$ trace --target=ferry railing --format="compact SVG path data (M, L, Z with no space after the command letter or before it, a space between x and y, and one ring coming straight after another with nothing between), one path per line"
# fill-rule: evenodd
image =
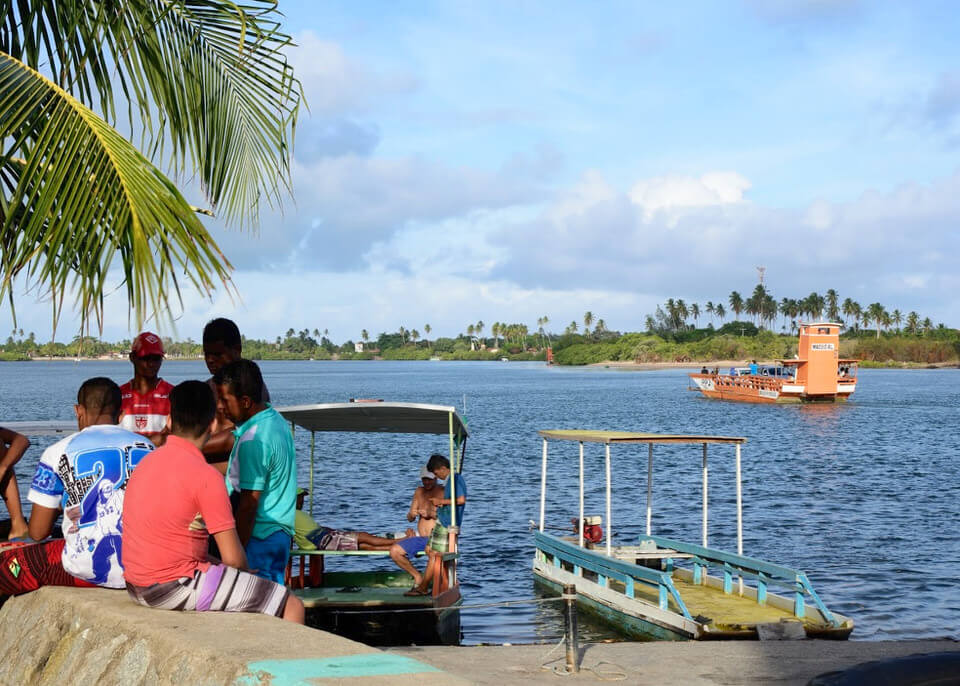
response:
M819 597L805 573L795 569L763 561L758 559L696 545L658 536L644 536L641 540L651 540L660 548L665 548L692 555L689 560L693 565L693 583L698 584L704 583L708 568L712 566L720 567L723 572L723 591L727 594L733 593L733 576L743 576L756 579L757 587L756 599L758 604L765 605L767 598L767 587L771 582L781 584L792 589L794 597L794 615L802 619L805 615L805 597L808 596L827 622L836 627L841 624L828 609ZM672 567L672 560L667 559L668 568Z
M674 584L670 573L639 566L584 549L545 533L535 532L534 538L536 547L540 552L553 558L553 565L560 568L564 560L574 567L574 575L582 576L582 570L588 570L598 575L598 584L603 587L609 587L609 578L619 581L625 585L625 595L632 599L636 597L635 584L639 582L656 588L660 610L668 610L671 599L681 615L688 619L693 619Z

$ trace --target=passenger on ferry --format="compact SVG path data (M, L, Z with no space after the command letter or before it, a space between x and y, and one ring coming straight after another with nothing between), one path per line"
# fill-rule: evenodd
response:
M61 510L63 539L45 543L46 551L36 551L38 561L55 559L58 547L63 570L74 577L97 585L115 588L124 588L121 548L121 516L128 479L141 460L155 448L149 440L117 425L121 404L120 388L110 379L98 377L87 380L81 385L75 410L79 431L50 446L41 456L28 496L33 505L29 525L30 537L39 542L48 537ZM41 569L35 580L53 584L49 577L58 577L57 569Z
M140 434L148 438L156 445L163 445L169 411L169 393L173 386L158 376L165 354L162 341L159 336L150 332L143 332L137 336L132 345L129 357L134 369L134 377L120 387L122 398L120 425L126 429Z
M14 468L31 444L25 436L0 426L0 494L6 505L9 516L9 530L0 534L10 540L26 537L28 533L28 525L22 511L19 488Z
M207 323L203 331L202 340L204 359L211 376L209 382L215 394L217 390L212 378L223 366L242 359L242 338L238 327L232 320L225 318L215 318ZM210 439L204 447L203 451L209 462L225 474L234 439L234 423L218 409L216 426ZM269 393L264 385L264 400L269 402L270 398Z
M422 579L422 575L411 562L411 558L421 551L425 550L430 535L436 523L436 507L433 503L433 499L443 498L444 488L437 483L436 475L425 466L421 470L420 475L422 485L416 488L407 515L407 520L412 521L419 518L417 536L407 538L392 545L389 550L391 558L399 567L411 575L414 580L414 585L418 585Z
M123 514L124 557L126 586L131 599L143 606L161 609L195 611L253 612L271 615L302 624L304 619L304 606L284 585L252 574L231 509L222 475L204 460L201 448L210 435L215 421L216 401L208 383L186 380L171 392L171 432L165 445L144 459L130 481ZM210 535L217 540L221 560L210 559L207 553Z
M226 480L228 492L240 491L236 510L237 530L252 568L263 577L283 584L294 528L297 486L294 444L289 426L280 414L265 400L263 379L258 366L250 360L238 360L220 368L213 377L217 388L218 406L225 416L236 425L234 432L235 441L228 462Z
M446 480L443 497L430 499L437 508L437 518L426 549L428 556L427 566L421 580L404 594L413 596L426 595L429 584L435 572L435 561L449 550L449 529L453 523L453 512L456 517L456 525L460 527L467 497L467 489L462 476L458 473L452 475L449 460L441 454L432 454L426 467L439 478ZM454 508L453 490L456 494L455 512Z

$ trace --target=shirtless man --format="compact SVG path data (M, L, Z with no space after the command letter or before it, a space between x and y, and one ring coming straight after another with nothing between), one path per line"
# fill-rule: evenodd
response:
M5 502L10 517L8 538L12 540L28 536L28 525L22 511L19 488L13 466L19 461L30 445L29 440L24 436L16 432L0 427L0 496Z
M418 536L410 537L396 542L389 548L391 559L402 569L413 577L415 586L419 585L422 579L422 575L413 565L409 559L425 549L436 522L436 507L433 500L443 498L445 488L437 483L436 475L425 466L421 470L420 474L422 486L416 488L407 517L408 521L412 521L418 517Z
M411 522L418 518L417 531L419 537L428 537L431 532L436 521L436 508L433 504L431 498L443 498L443 486L438 484L435 475L425 467L421 468L420 475L422 486L416 487L406 519Z

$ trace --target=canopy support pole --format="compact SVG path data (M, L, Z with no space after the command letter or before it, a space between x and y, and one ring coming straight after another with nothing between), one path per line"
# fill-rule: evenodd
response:
M702 470L703 484L702 507L702 545L708 548L708 462L707 443L703 443L702 448Z
M647 490L646 525L646 533L648 536L652 535L652 489L653 467L653 445L651 442L648 446L648 467Z
M737 516L737 549L738 555L743 555L743 534L742 511L742 494L741 471L741 446L739 443L735 445L736 451L735 463L736 477L736 494ZM743 591L743 579L742 574L739 579L739 592L742 597Z
M606 509L607 531L606 551L608 556L611 556L612 546L611 540L612 536L611 494L611 456L610 445L608 442L605 446L606 486Z
M309 488L310 504L310 515L312 516L314 512L313 506L314 502L314 470L315 448L315 436L316 432L311 431L310 458Z
M581 440L579 443L579 520L578 524L579 534L579 545L582 549L584 545L584 444Z
M548 450L547 441L544 437L542 448L541 492L540 503L540 512L539 531L543 533L545 522L545 499L546 487L547 461Z

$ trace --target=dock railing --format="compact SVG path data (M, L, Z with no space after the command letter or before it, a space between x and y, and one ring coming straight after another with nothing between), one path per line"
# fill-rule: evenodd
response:
M639 583L656 588L659 608L668 611L671 599L677 611L688 619L692 618L673 582L670 573L639 566L585 549L551 535L535 531L535 545L543 555L550 558L544 560L560 568L565 561L572 566L574 575L581 576L584 570L597 574L599 586L609 587L609 580L614 579L624 584L627 598L636 598L636 584Z
M693 565L693 583L704 584L709 567L716 567L722 570L724 594L734 593L734 576L753 578L756 584L756 602L761 605L766 604L768 584L774 583L790 589L793 594L793 614L800 619L805 617L805 598L809 597L826 621L834 627L841 625L821 600L804 572L791 568L766 562L758 559L683 542L668 538L650 535L641 537L641 541L652 540L658 548L674 550L691 556L685 559ZM673 560L667 556L665 562L668 570L672 570Z

